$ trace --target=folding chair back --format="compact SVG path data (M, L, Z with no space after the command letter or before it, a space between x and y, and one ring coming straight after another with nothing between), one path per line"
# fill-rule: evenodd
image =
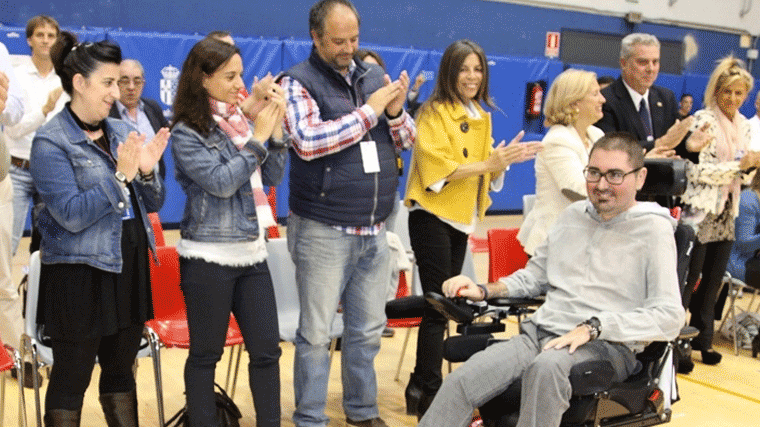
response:
M495 228L487 231L489 251L489 275L488 281L493 282L522 268L527 264L529 258L517 238L519 228L509 228L507 229Z
M163 318L177 314L184 314L186 310L184 299L180 286L179 259L175 246L159 246L157 249L157 256L159 263L155 263L151 257L150 262L150 272L154 314L154 318Z

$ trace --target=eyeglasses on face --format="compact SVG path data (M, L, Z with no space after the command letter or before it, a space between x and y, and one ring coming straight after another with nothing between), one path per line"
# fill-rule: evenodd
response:
M117 82L119 86L127 86L131 83L135 86L140 86L144 84L145 82L144 78L140 77L133 78L131 79L127 77L121 77Z
M586 167L583 172L585 180L588 182L595 183L600 181L604 177L609 184L616 185L622 184L626 176L639 171L643 167L639 167L627 172L617 169L612 169L602 173L599 169L592 167Z

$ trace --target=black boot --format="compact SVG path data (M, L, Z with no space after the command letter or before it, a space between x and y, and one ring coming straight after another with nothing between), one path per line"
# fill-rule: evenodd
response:
M760 353L760 334L759 334L754 337L754 338L752 342L752 358L757 357L758 353Z
M109 427L135 427L139 426L138 419L136 392L134 389L128 392L102 394L99 399L105 415L106 423Z
M436 394L431 394L425 393L419 403L417 415L418 422L422 418L430 406Z
M420 402L424 395L423 389L422 388L415 378L414 374L412 374L409 381L408 385L405 391L406 407L406 415L418 415Z
M47 410L43 418L45 427L79 427L81 418L81 410L52 409L54 410Z

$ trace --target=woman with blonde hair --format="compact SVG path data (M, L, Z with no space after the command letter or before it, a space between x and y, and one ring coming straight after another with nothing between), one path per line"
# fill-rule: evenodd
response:
M718 309L716 314L716 302L735 236L735 219L738 214L740 187L743 175L760 164L760 153L749 151L750 129L748 120L738 111L753 85L753 79L739 59L730 56L720 61L710 77L704 96L705 108L696 112L691 131L702 129L709 136L701 147L689 147L690 151L699 151L698 162L688 169L687 176L688 182L686 191L682 198L685 205L684 220L693 224L697 232L697 241L693 251L686 288L693 289L700 275L702 276L699 286L690 299L691 325L700 330L700 334L692 343L694 349L701 350L703 364L714 365L721 361L722 356L712 349L715 316L722 313L722 304L717 304Z
M602 116L602 109L605 99L601 93L595 73L576 69L567 69L556 78L549 91L544 109L545 125L551 127L543 139L544 149L537 155L535 163L536 187L536 201L534 207L524 220L517 237L527 254L533 255L533 250L544 241L550 228L560 213L572 202L586 198L586 182L582 172L588 161L589 151L594 142L605 133L594 125Z

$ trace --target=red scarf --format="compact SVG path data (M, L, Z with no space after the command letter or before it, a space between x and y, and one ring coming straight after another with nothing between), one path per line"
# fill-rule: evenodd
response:
M217 122L220 127L228 136L239 150L251 139L253 135L251 129L247 120L238 106L230 104L210 98L210 104L213 119ZM261 178L260 167L257 167L251 176L251 183L258 221L261 230L276 224L270 207L266 195L263 190L263 184Z

